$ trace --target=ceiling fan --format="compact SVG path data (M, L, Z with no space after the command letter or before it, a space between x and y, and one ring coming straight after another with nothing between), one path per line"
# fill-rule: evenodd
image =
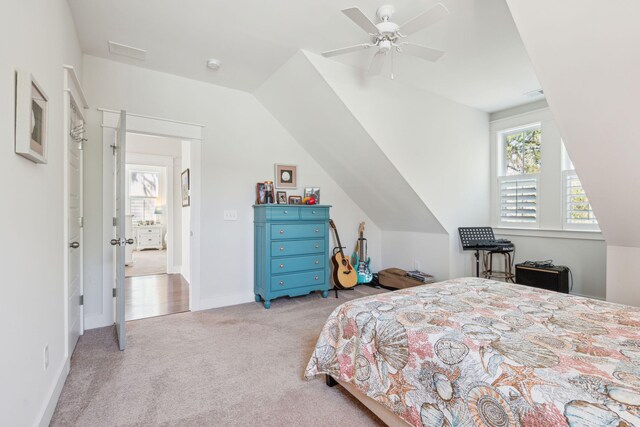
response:
M322 53L327 58L370 48L377 47L377 51L371 61L368 71L368 75L377 75L381 73L387 57L390 56L392 69L391 78L393 78L393 50L415 56L428 61L436 61L445 53L440 50L425 46L402 41L406 37L435 23L449 14L448 9L440 2L433 7L400 26L390 20L395 10L392 5L383 5L378 9L376 14L380 22L376 24L369 19L359 8L355 7L342 10L344 14L373 38L372 42L355 45Z

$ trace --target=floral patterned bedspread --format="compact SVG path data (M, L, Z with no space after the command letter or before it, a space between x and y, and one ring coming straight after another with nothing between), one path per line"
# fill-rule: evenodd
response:
M368 297L348 302L338 307L327 320L305 373L307 380L318 374L327 374L354 385L357 389L385 406L413 426L640 426L640 309L522 286L474 278L464 278Z

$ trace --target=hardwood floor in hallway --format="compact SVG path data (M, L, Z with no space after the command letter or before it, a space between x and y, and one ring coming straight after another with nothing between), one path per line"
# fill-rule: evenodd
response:
M179 274L163 274L157 275L134 277L125 278L125 320L128 321L189 311L189 283Z

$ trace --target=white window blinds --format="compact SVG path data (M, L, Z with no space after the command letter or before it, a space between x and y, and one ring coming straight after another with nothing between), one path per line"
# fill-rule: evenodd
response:
M506 225L531 226L538 225L538 174L527 174L518 176L504 176L498 178L498 187L500 194L500 208L499 217L501 222Z
M565 228L573 228L598 229L597 221L579 178L574 170L566 170L563 172L564 190L564 218Z

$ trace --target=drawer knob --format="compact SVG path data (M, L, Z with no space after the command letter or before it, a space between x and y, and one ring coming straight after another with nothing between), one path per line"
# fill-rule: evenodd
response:
M279 283L282 287L284 285L284 281L281 280Z
M316 214L316 211L314 210L312 210L312 214Z
M283 211L284 214L288 214L288 211L286 210Z
M280 264L280 268L284 268L284 264Z
M284 234L284 230L282 228L279 232L280 234Z
M315 248L319 248L319 244L317 244L316 243Z
M315 264L319 264L320 262L321 261L317 260L316 259Z
M281 251L284 251L284 246L282 246L278 249Z
M314 280L318 281L316 280L319 280L319 276L315 276L314 279Z
M319 229L315 229L315 232L318 233L319 231Z

